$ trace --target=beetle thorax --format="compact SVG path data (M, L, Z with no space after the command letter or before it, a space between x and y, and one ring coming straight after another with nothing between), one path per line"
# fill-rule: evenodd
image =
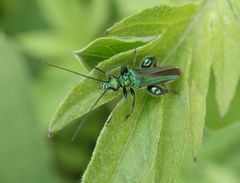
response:
M119 76L119 82L121 86L121 87L125 87L130 86L131 82L131 79L129 74L126 74Z

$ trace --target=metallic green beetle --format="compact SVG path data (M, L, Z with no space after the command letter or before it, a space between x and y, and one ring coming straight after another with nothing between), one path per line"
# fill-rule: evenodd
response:
M118 91L121 87L123 90L123 94L126 99L127 97L127 88L131 89L130 90L130 94L132 95L133 99L131 110L126 116L126 119L130 116L133 111L135 102L135 94L134 89L142 88L147 86L147 90L151 95L156 96L160 96L166 94L168 91L165 86L161 86L161 84L163 85L168 82L173 81L178 79L180 75L180 71L178 68L172 67L156 67L156 58L153 56L146 56L148 57L144 57L141 63L141 68L139 69L130 69L129 70L127 66L122 66L120 70L120 75L118 76L112 76L114 75L109 76L109 80L108 81L103 83L101 87L104 91L102 95L99 99L102 97L107 90L111 90ZM134 63L136 62L136 50L135 52ZM104 72L97 68L96 69L98 70L104 73Z
M101 95L92 106L89 110L88 113L92 111L98 102L104 95L108 90L118 91L121 87L123 91L123 95L126 99L128 94L127 89L128 88L133 99L131 108L130 112L126 116L126 120L131 115L134 109L135 101L135 94L134 89L137 89L146 87L149 93L154 96L160 96L166 94L168 91L165 86L166 82L174 81L178 79L180 75L180 69L173 67L156 67L156 58L153 56L147 56L142 59L141 66L139 69L130 69L126 66L122 66L120 70L120 76L110 75L108 81L106 81L79 73L59 66L47 63L47 65L60 69L82 76L97 81L102 82L102 85L99 87L104 91ZM81 127L85 122L87 118L85 117L79 125L72 138L72 141L76 137ZM99 68L95 67L95 69L101 72L106 75L106 73ZM134 66L136 62L136 50L135 48Z
M108 90L118 91L122 87L124 97L127 98L128 93L127 90L128 87L131 95L132 95L133 99L131 110L126 116L126 120L130 116L133 111L135 102L135 94L134 89L146 87L149 93L154 96L160 96L166 94L168 91L165 86L165 83L179 79L180 73L180 69L173 67L156 67L156 58L153 56L147 56L142 59L141 66L139 69L130 69L126 66L122 66L120 70L120 75L118 76L110 75L108 81L106 81L96 78L84 75L74 71L58 66L50 64L46 64L66 71L68 71L96 81L102 82L102 85L99 87L104 91L90 109L89 112L91 112L94 108L98 102ZM100 69L95 67L95 69L105 74L105 72ZM135 66L136 58L136 50L135 48L134 64Z

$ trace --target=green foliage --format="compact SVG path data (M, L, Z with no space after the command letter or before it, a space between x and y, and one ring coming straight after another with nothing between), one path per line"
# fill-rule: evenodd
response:
M40 140L43 135L39 122L37 118L36 112L33 108L33 97L31 93L32 87L31 83L26 72L25 62L18 52L16 51L17 49L4 35L0 34L0 58L1 62L0 75L1 78L0 83L1 88L0 119L0 138L1 150L0 163L1 161L0 170L0 182L8 183L19 182L31 183L34 182L38 183L42 182L51 183L55 182L47 153L49 152L48 144L44 141Z
M114 111L109 125L105 126L101 137L98 142L98 147L96 150L91 163L84 178L84 182L116 182L120 181L127 182L139 182L143 180L151 173L150 169L154 168L154 163L156 155L156 149L158 145L158 141L160 136L159 132L162 128L161 119L161 113L159 113L158 106L162 99L155 99L142 92L137 92L137 94L140 98L136 101L136 105L139 106L129 121L124 120L129 108L125 106L130 104L130 99L126 104L123 100ZM148 117L149 123L146 123L146 116ZM129 166L129 163L134 161L135 163ZM93 173L97 176L92 177ZM107 162L105 161L107 156L108 158ZM94 164L97 162L96 167Z
M178 178L177 183L193 182L200 183L204 182L205 183L238 183L240 178L239 174L240 170L239 161L240 156L239 151L239 146L236 139L240 139L239 129L240 131L240 124L235 124L219 131L211 132L213 131L206 130L202 148L198 163L194 165L189 157L190 153L188 151L186 154L182 169Z
M240 122L238 111L239 111L240 91L240 83L239 83L234 97L228 111L224 117L223 118L221 117L217 108L217 104L215 99L214 96L214 88L215 82L214 84L213 79L211 79L210 84L207 100L207 105L206 112L207 110L206 120L206 124L208 128L214 131L217 131L225 128L237 122Z
M201 144L206 112L206 100L211 70L213 68L216 80L216 97L221 117L226 113L234 95L236 86L239 80L240 68L238 62L240 45L239 13L237 9L240 5L238 0L221 2L214 0L197 4L188 4L181 6L161 6L148 9L124 19L107 31L107 35L115 36L111 38L103 38L96 41L79 53L80 57L87 53L95 53L96 57L84 57L83 61L93 67L93 59L103 55L103 59L97 59L96 64L101 61L97 66L109 74L116 73L121 65L133 65L134 51L126 49L122 46L118 48L117 54L107 55L105 46L114 44L121 36L128 37L134 37L159 36L143 46L137 48L137 66L145 55L155 55L159 65L173 65L179 67L182 71L182 76L180 80L171 85L172 89L178 91L178 95L170 94L159 99L148 96L145 90L139 90L137 94L135 112L126 122L124 118L130 108L130 101L120 101L109 118L110 123L104 127L99 138L91 161L83 177L83 182L174 182L181 165L186 145L189 141L192 151L192 155L196 161ZM84 79L76 85L60 106L55 115L49 129L51 133L55 133L70 122L86 113L92 104L100 94L99 83ZM109 92L98 105L101 105L119 96L121 92ZM98 72L93 70L89 75L104 79ZM105 39L100 48L93 46ZM126 42L123 44L131 44Z
M185 22L189 20L193 16L196 11L197 6L196 6L192 4L184 6L180 8L165 6L156 7L147 9L137 14L130 17L124 19L118 23L114 26L107 30L106 34L108 35L121 36L125 36L130 37L128 36L138 37L155 36L161 34L174 24L180 24Z
M111 57L119 53L130 50L137 47L141 46L147 43L153 39L153 37L146 38L142 39L123 39L107 37L103 37L105 38L100 38L96 40L89 45L85 48L81 50L75 52L76 55L81 62L87 67L93 68L95 66L100 62L110 58Z

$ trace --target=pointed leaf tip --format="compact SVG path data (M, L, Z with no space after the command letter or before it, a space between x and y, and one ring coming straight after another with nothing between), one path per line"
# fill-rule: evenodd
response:
M51 131L48 132L48 137L50 138L55 134Z

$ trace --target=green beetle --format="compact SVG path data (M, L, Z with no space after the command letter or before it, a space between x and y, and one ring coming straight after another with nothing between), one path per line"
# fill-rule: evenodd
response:
M160 96L168 93L168 89L164 86L168 82L177 80L180 76L180 69L173 67L156 67L156 58L153 56L147 56L142 59L140 68L136 69L130 69L126 66L122 66L120 70L120 76L110 75L107 81L85 75L59 66L47 63L47 65L60 69L82 76L87 78L101 82L100 89L104 90L101 95L92 106L89 110L90 113L94 108L98 102L104 95L109 90L117 91L121 88L123 92L123 96L127 99L128 94L127 89L129 89L130 93L133 98L131 109L131 111L126 115L126 119L131 115L134 109L135 99L135 89L146 88L149 93L154 96ZM106 73L100 69L95 66L95 69L106 75ZM75 134L77 133L82 125L86 120L83 120L80 125ZM135 66L136 58L136 50L135 48L134 64ZM75 137L77 135L74 135L74 139Z

